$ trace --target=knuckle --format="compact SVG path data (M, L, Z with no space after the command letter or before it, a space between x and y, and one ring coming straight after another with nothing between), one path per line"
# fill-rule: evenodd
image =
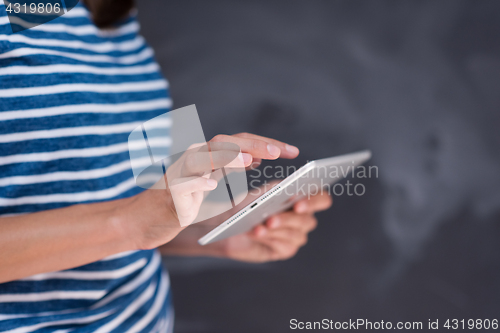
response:
M264 150L267 148L265 147L264 146L264 142L257 140L253 140L252 143L252 149L255 150L259 151L260 150Z
M333 199L332 196L328 193L326 193L323 197L325 198L325 202L327 206L329 206L333 203Z
M181 190L179 186L177 185L171 185L170 187L169 185L169 190L171 195L174 197L178 196L180 194Z
M220 139L221 135L217 135L213 137L210 141L212 142L216 142L220 141L221 137Z
M286 252L285 259L286 260L293 258L297 253L298 251L298 248L295 248L295 247L291 249L290 249L287 254Z
M184 162L184 168L187 173L192 172L195 170L196 162L196 156L192 154L191 154L187 156Z
M187 149L187 151L189 151L200 147L200 145L198 144L191 144Z
M308 215L304 217L305 221L304 221L306 225L310 226L314 225L317 221L315 217L313 216L315 215Z
M313 219L310 225L310 229L311 231L316 229L318 225L317 219Z
M214 142L220 142L227 141L227 137L229 136L223 134L219 134L215 136L209 141Z

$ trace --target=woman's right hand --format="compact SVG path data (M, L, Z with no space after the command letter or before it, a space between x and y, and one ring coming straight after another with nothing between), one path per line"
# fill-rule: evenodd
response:
M187 150L163 173L156 175L161 177L151 188L125 202L117 209L124 211L118 213L123 217L125 213L127 234L133 237L140 235L135 241L137 243L136 247L141 249L154 248L171 240L181 231L195 221L206 193L216 188L218 183L211 174L213 169L238 167L243 170L252 163L252 155L241 153L237 145L225 143L202 144L193 145Z
M226 135L219 135L213 138L208 144L190 148L173 164L167 169L166 176L168 185L165 190L149 189L129 199L125 199L116 209L117 220L125 234L133 243L135 248L142 249L148 249L155 248L170 241L195 220L206 192L216 188L217 182L209 177L212 170L224 167L249 167L253 161L258 161L262 159L293 158L298 155L298 149L276 140L245 133L230 136Z

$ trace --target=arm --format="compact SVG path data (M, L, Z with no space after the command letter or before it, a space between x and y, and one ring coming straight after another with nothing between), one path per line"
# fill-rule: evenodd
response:
M125 235L125 231L120 225L117 210L122 200L86 205L77 205L66 208L52 210L15 217L0 218L0 282L6 282L43 272L61 270L86 264L100 259L115 253L134 249L133 241Z
M179 216L189 216L191 212L199 209L197 198L205 192L216 188L206 178L198 177L190 187L185 189L186 193L178 190L174 193L170 189L158 190L147 190L133 197L101 203L75 205L70 207L23 215L0 218L0 283L11 281L40 273L68 269L90 263L110 255L129 250L146 249L153 249L171 241L185 228L179 223ZM232 137L223 135L214 137L213 141L236 143L246 152L256 158L276 159L280 156L280 149L274 145L247 134ZM177 208L182 207L182 211L178 211L173 203L176 197ZM272 140L276 143L285 149L285 144ZM251 160L246 160L245 166L251 165ZM281 153L285 157L290 156L289 152Z
M180 231L176 224L176 218L168 204L167 194L163 191L146 191L134 197L101 203L76 205L67 208L57 209L19 216L0 218L0 283L18 279L40 273L67 269L90 263L119 252L154 247L154 243L163 243L174 237ZM172 226L158 240L154 241L146 237L153 224L160 224ZM147 213L146 209L139 207L147 202L153 200L152 204L146 205L152 210L148 215L138 216L137 212ZM153 198L164 199L163 204L155 204ZM161 219L155 218L156 214L165 216Z

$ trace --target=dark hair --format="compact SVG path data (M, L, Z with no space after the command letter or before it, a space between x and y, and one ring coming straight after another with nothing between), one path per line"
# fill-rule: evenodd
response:
M89 10L92 14L93 20L96 25L101 28L110 26L126 16L134 6L134 0L84 0L85 5L89 8Z

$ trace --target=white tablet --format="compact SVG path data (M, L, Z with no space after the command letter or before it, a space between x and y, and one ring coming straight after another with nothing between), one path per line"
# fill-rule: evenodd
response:
M320 191L323 187L329 186L338 181L354 173L355 168L368 160L371 156L371 151L363 151L355 153L312 161L307 163L292 174L274 186L233 215L200 239L199 244L204 245L230 237L250 230L255 226L263 222L266 218L288 209L296 202L308 196Z

